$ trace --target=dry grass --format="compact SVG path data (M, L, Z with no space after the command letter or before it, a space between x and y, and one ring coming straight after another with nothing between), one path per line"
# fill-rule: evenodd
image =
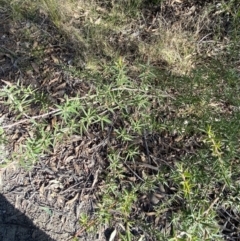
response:
M180 29L172 30L174 29L163 29L159 35L159 40L153 43L147 44L143 43L140 48L140 52L143 56L147 56L148 60L152 63L163 63L163 67L167 67L173 74L180 75L184 75L190 73L194 65L194 59L196 48L195 50L194 41L191 41L191 36L189 36L187 32L184 32Z
M192 37L189 32L185 31L181 28L181 23L173 27L166 24L166 20L161 17L154 20L153 26L147 26L146 22L148 19L139 12L139 16L134 19L129 17L130 10L126 11L129 6L126 6L126 9L121 9L117 3L111 7L102 5L95 1L71 1L41 0L40 9L45 16L50 18L58 28L62 31L75 43L77 48L84 53L86 66L90 66L99 61L103 61L103 56L116 60L121 55L126 55L122 57L139 59L142 61L146 59L151 62L162 63L173 73L182 75L192 70L194 54L196 51L194 44L197 38L196 36Z
M222 38L217 26L227 20L225 15L229 15L230 11L224 4L220 5L213 4L202 7L188 4L188 7L183 6L189 2L175 1L166 1L158 4L162 10L157 15L153 12L156 6L152 5L147 12L146 7L140 0L130 1L126 1L125 5L117 2L109 1L103 3L99 1L73 1L41 0L39 7L44 14L52 20L57 27L67 35L76 46L85 58L85 64L94 68L92 63L104 63L106 59L115 61L120 56L126 57L127 59L153 63L161 68L165 68L172 73L178 75L189 74L195 66L196 60L196 56L215 56L219 54L226 45L227 40ZM171 18L167 18L170 13ZM174 10L170 11L172 6Z

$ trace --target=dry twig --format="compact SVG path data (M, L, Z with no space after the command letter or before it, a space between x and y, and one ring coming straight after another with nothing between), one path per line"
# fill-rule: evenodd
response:
M7 125L0 127L3 129L8 129L21 124L29 122L32 120L44 118L46 118L51 115L54 114L55 114L61 111L60 109L56 109L56 110L51 111L47 113L43 113L45 114L35 116L21 120L12 124Z

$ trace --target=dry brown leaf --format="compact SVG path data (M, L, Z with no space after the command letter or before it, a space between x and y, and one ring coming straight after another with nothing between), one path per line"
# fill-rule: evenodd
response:
M66 205L70 205L74 203L78 198L79 197L79 193L77 193L75 197L72 199L66 202Z
M62 183L61 183L57 180L52 180L50 181L49 182L49 186L48 184L47 188L53 190L60 188L61 190L63 187Z
M49 86L55 82L59 81L59 76L51 80L48 84Z
M51 53L51 57L53 61L55 64L59 64L60 63L59 59L52 54Z
M55 116L51 119L51 123L52 127L56 126L57 122L57 117Z
M1 80L1 81L10 87L14 85L8 81L6 81L2 79Z
M63 83L55 88L55 90L58 90L64 88L66 86L66 82Z
M71 156L67 157L64 161L64 163L68 164L66 163L68 163L76 157L74 156Z
M57 92L52 95L52 97L59 95L64 95L65 93L65 91L63 90L61 90ZM62 98L61 100L63 100ZM59 97L59 99L60 99L60 98Z
M67 143L70 144L78 141L82 141L83 137L82 139L82 136L76 135L72 135L70 139L69 137L69 141L68 139ZM76 146L75 150L77 148Z
M44 188L44 183L43 183L39 190L40 196L43 197L44 197L45 187Z
M40 74L39 68L37 64L35 62L31 62L31 65L36 73Z
M158 213L154 212L149 212L145 214L148 216L154 216Z
M99 169L98 169L95 174L94 176L94 180L91 187L92 189L94 187L98 180L98 177Z

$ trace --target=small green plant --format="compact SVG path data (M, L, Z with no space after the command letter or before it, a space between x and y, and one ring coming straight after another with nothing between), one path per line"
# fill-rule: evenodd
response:
M222 146L222 145L221 141L217 139L213 131L212 130L211 126L208 126L207 128L206 135L207 133L207 138L206 140L210 145L212 152L213 156L216 156L219 160L220 162L222 159L222 154L223 154L221 150Z
M207 132L207 137L205 140L210 146L212 153L213 156L216 157L215 164L216 162L216 170L220 175L221 173L223 177L226 184L230 185L230 181L231 175L229 168L227 165L228 162L225 162L224 159L222 150L223 146L222 142L216 136L211 127L212 126L208 126L207 129L206 134Z
M181 180L180 182L183 192L185 198L188 199L189 199L192 194L192 190L194 187L193 181L191 180L192 178L192 176L188 169L184 169L183 165L179 164L177 166L177 171L179 174Z

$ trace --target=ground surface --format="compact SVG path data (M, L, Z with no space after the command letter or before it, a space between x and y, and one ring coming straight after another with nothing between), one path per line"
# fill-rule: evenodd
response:
M82 148L77 144L79 140L74 141L67 146L59 147L55 154L39 163L35 166L33 170L26 172L26 170L17 168L14 164L5 169L1 168L1 192L7 200L1 201L1 210L3 215L1 221L0 240L6 241L17 240L48 240L45 235L39 236L33 227L33 224L47 233L54 240L60 240L64 241L73 237L79 228L78 222L80 211L91 211L91 204L85 197L85 190L91 188L93 174L88 166L93 164L80 162L73 165L69 157L74 158L73 153L77 149ZM50 36L52 43L46 42L46 49L42 52L50 51L47 55L49 58L45 62L37 63L41 66L37 66L32 58L28 48L33 48L28 38L21 35L23 28L31 29L35 27L34 23L22 22L12 22L7 12L1 12L1 18L0 42L1 64L0 75L2 79L15 83L19 80L23 80L26 85L32 84L36 87L49 91L49 97L52 96L51 92L55 92L56 97L63 96L65 92L75 91L70 84L75 84L73 79L64 75L63 71L54 66L53 59L53 54L60 58L66 53L66 61L74 57L71 49L67 49L58 42L54 47L55 38ZM13 140L12 146L4 147L6 156L17 148L18 142L23 137L28 134L28 130L27 126L17 126L8 131ZM1 105L1 116L2 124L6 124L17 121L13 115ZM57 82L50 84L46 77L51 71L55 77ZM36 31L36 40L41 42L41 35L48 31L43 27L38 34ZM38 115L37 105L32 110ZM61 86L62 83L69 83L61 87L56 90L56 86ZM32 224L26 221L27 217L32 220ZM20 211L15 210L9 203L10 203ZM25 69L30 66L30 70ZM43 75L44 68L46 68ZM52 34L54 34L54 28Z
M74 236L78 236L80 240L109 240L108 227L100 226L93 236L89 236L79 224L80 216L82 212L92 215L98 201L98 191L105 187L102 178L108 165L106 161L106 150L113 146L122 145L115 138L110 126L106 131L100 132L92 130L89 135L83 136L75 135L70 139L51 147L48 154L39 158L39 162L34 164L34 167L28 170L18 167L17 161L0 169L0 192L5 198L0 199L0 241L54 240L59 241L71 240ZM91 80L85 82L66 71L62 66L70 66L73 60L80 71L83 66L84 58L73 47L73 43L69 42L66 44L65 38L49 21L44 15L33 21L12 21L8 12L2 9L0 13L0 69L0 86L15 84L19 81L26 86L30 85L42 92L47 93L48 100L53 104L60 104L66 94L73 97L77 94L84 96L92 87ZM134 165L127 163L124 170L133 170L134 175L130 176L124 185L128 185L133 180L140 179L144 176L144 172L154 176L160 168L171 168L182 158L195 155L196 149L201 149L202 143L198 135L187 136L180 136L176 133L163 132L159 134L145 134L140 140L137 136L135 141L140 147L142 157L146 159L151 158L151 162L144 162L139 158ZM170 233L169 217L173 210L167 210L159 217L152 216L154 206L168 196L175 192L174 185L168 182L168 187L160 185L154 194L144 195L139 199L138 206L134 207L136 213L143 210L148 214L147 222L156 223ZM7 145L1 147L4 158L8 157L13 152L17 152L25 138L31 136L31 127L27 121L19 125L17 124L6 129L7 135L12 141ZM240 240L236 230L239 230L239 217L231 210L231 215L226 214L224 210L220 210L219 221L226 228L226 240ZM4 105L0 103L0 120L3 127L17 122L16 116ZM47 127L50 131L58 120L56 116L50 115L46 119ZM174 119L175 112L166 108L165 119ZM31 108L33 116L41 115L40 108L37 104ZM169 96L167 100L170 104L176 91L169 90ZM170 14L173 9L165 7L166 15ZM136 233L141 234L141 230L136 229ZM226 107L222 107L226 113L228 111ZM117 125L122 125L116 120Z

